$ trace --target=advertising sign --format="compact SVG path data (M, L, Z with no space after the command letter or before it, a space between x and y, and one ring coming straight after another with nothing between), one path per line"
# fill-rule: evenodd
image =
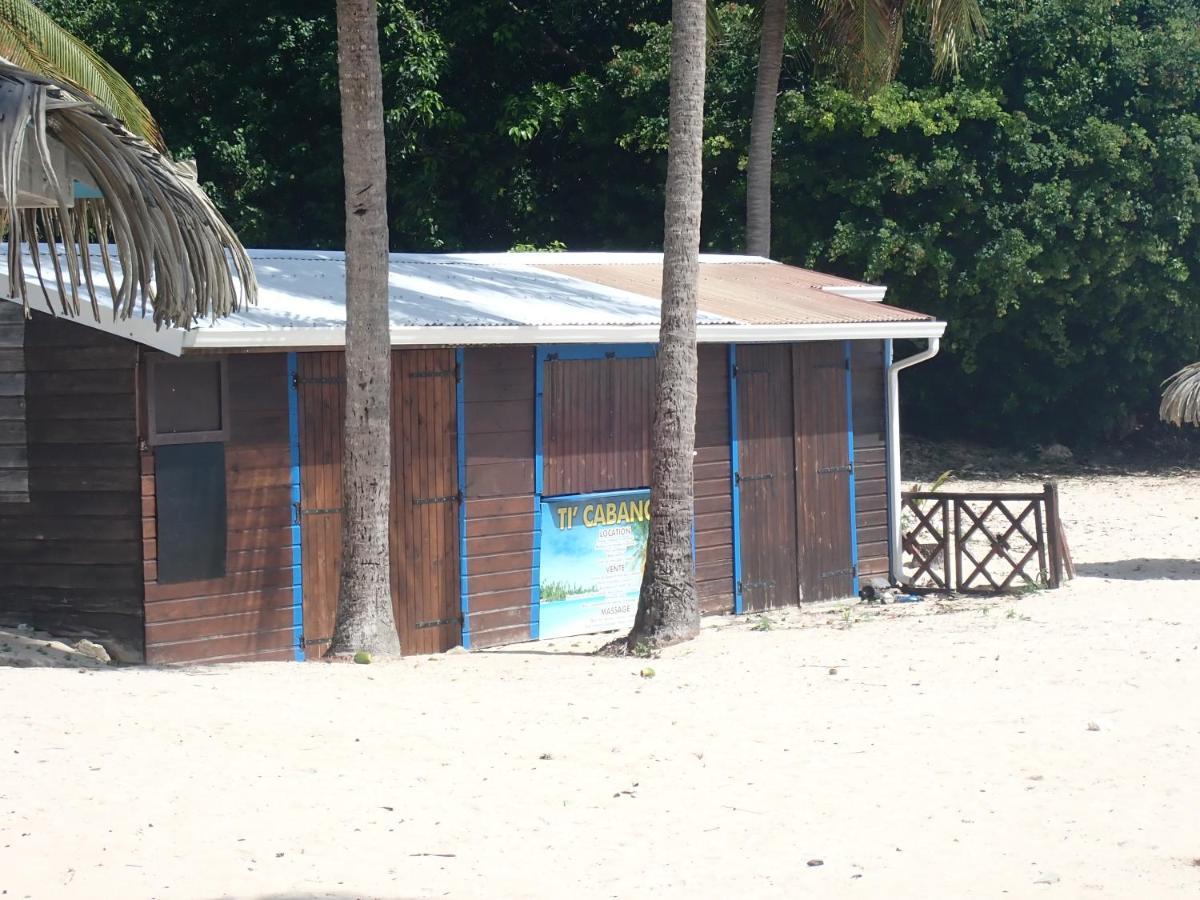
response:
M643 489L549 499L541 503L541 524L539 638L545 639L615 630L628 630L633 626L646 554L650 517L649 491Z

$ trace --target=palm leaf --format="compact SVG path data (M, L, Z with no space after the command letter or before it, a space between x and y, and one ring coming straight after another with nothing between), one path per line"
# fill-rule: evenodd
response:
M917 20L927 34L934 61L935 72L957 71L963 51L986 29L978 0L808 0L794 4L792 21L805 31L817 65L833 71L852 88L864 92L875 90L895 77L903 48L905 19L911 17Z
M986 23L977 0L919 0L916 11L928 27L929 41L933 53L935 74L939 74L947 70L957 72L962 52L978 37L986 33Z
M24 267L27 256L48 303L50 298L42 275L48 265L52 270L62 313L79 316L81 290L90 296L93 317L101 315L90 260L94 238L111 297L113 317L129 317L151 308L155 323L186 328L205 318L224 316L255 300L256 284L250 260L237 238L190 173L130 131L107 110L79 88L0 61L0 223L7 232L9 296L28 304L28 287ZM18 180L23 168L39 162L58 206L39 209L19 208ZM63 183L52 159L51 142L61 144L69 160L86 172L86 180L98 188L102 199L73 201L71 185Z
M1163 421L1179 426L1186 424L1200 425L1200 363L1193 363L1180 370L1163 382L1163 392L1160 406L1159 415Z
M164 149L162 137L154 118L128 82L107 63L81 41L59 26L31 0L0 0L0 57L22 68L74 87L106 107L132 131L159 149Z

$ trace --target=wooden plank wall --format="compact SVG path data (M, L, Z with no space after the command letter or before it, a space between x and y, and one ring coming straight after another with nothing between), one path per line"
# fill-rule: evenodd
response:
M37 313L25 325L23 356L29 460L29 500L0 503L0 618L28 623L66 637L91 636L103 643L117 660L140 661L143 657L141 545L138 523L138 466L135 388L136 344L72 322ZM16 357L6 353L5 369L16 368Z
M465 486L467 586L469 609L466 625L470 645L474 649L530 639L533 550L535 523L534 456L535 352L530 348L467 348L464 355L466 474Z
M535 359L533 348L470 348L465 352L467 557L470 645L477 648L530 639L532 554L535 526L533 457L534 451ZM649 432L653 387L653 359L600 360L595 367L581 361L547 365L544 384L546 432L557 436L555 453L545 452L544 493L550 494L631 487L648 482ZM727 355L725 346L700 347L700 392L697 417L696 504L697 585L704 613L724 613L733 609L733 559ZM573 413L587 387L579 384L580 374L598 376L617 389L593 398L592 407L604 413L585 422ZM637 466L610 460L613 444L606 432L608 421L620 424L622 450ZM565 425L572 421L593 429L591 440L605 452L592 457L585 455L585 438L573 436ZM608 406L628 403L624 413L607 413Z
M293 615L293 546L298 537L292 523L287 366L285 353L232 356L229 360L230 435L226 448L227 506L228 510L226 576L209 580L174 584L157 584L153 460L152 452L142 454L146 656L148 662L167 663L250 660L281 660L294 658Z
M700 345L699 350L698 397L695 468L695 509L696 581L702 612L706 614L729 613L733 608L733 553L729 389L727 348L723 345Z
M544 416L544 458L543 493L547 496L637 488L650 484L650 435L654 404L655 362L654 357L546 361L543 374Z
M887 511L885 378L882 341L855 341L851 346L853 401L854 453L859 576L864 581L871 577L886 578L888 574Z
M25 326L22 306L6 301L0 303L0 503L19 503L28 501L28 460L26 422L24 337Z

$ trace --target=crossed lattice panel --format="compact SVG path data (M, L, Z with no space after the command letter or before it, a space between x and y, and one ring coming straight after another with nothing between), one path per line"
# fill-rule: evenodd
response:
M1061 525L1051 528L1047 523L1057 523L1057 488L1048 484L1040 494L911 492L903 495L903 509L906 522L902 543L907 584L914 588L968 592L1003 592L1019 586L1059 586L1061 573Z
M1024 585L1039 586L1044 580L1046 571L1045 546L1042 502L1037 499L1014 504L1017 513L1002 498L986 501L981 512L973 506L970 500L954 500L955 588L960 591L1008 591L1019 578ZM1027 568L1036 560L1038 568L1032 575Z
M948 568L950 557L948 542L949 532L949 503L942 499L920 500L905 496L903 503L905 510L915 517L916 524L903 535L903 550L914 568L910 576L910 583L915 586L929 586L936 590L947 590L950 582L950 572ZM922 584L923 577L929 580L927 584Z

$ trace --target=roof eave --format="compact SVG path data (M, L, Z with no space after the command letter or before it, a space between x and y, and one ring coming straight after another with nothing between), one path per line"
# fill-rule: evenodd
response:
M28 294L29 308L79 325L133 341L150 348L162 351L176 356L180 355L185 345L185 336L196 334L176 327L157 327L152 318L139 316L124 318L117 317L112 312L101 307L101 316L98 320L88 312L76 317L68 317L52 308L40 290L35 291L31 289ZM0 299L22 306L22 299L0 295ZM58 296L56 291L49 291L54 297Z

